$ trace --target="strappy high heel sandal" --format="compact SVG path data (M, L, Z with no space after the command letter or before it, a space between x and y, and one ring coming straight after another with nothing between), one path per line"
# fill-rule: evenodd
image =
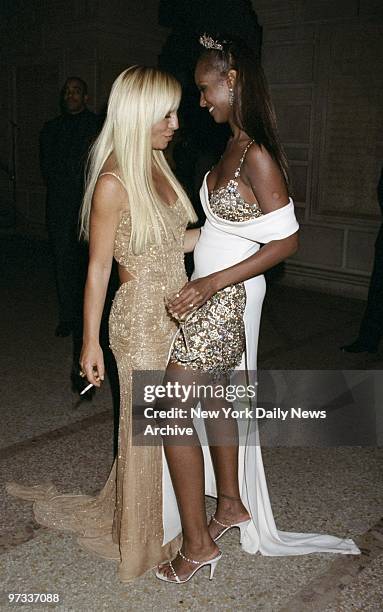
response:
M161 573L160 570L156 570L155 576L162 581L180 584L188 582L194 575L200 569L205 566L210 566L210 574L209 579L212 580L217 565L222 556L222 552L220 550L218 555L212 559L207 561L198 561L188 558L183 554L181 550L178 550L177 556L178 554L181 558L188 562L197 566L186 579L181 580L177 574L173 566L172 561L169 561L168 563L171 569L174 579L169 578Z
M233 528L236 527L240 529L240 542L242 542L243 536L247 528L251 521L251 519L248 519L244 521L234 524L226 525L219 521L215 518L215 515L212 515L210 519L220 526L224 528L213 540L216 542L228 531Z

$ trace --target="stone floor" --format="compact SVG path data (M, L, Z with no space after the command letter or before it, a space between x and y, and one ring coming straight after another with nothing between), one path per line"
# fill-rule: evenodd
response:
M279 528L284 530L328 532L355 539L362 551L362 556L342 556L319 554L288 558L251 556L241 552L234 529L222 541L224 556L213 581L202 571L188 584L179 586L160 583L150 573L128 584L118 582L115 563L89 555L79 547L73 535L44 529L33 521L30 504L7 496L2 483L13 480L31 484L52 479L61 491L94 493L103 485L113 458L113 413L110 389L107 384L90 402L80 402L70 385L71 339L54 338L56 304L50 259L46 244L8 236L0 240L2 305L0 340L3 349L0 361L2 379L0 461L2 531L0 537L0 565L2 580L0 611L21 607L26 610L55 608L62 611L141 610L233 610L343 612L353 610L382 611L383 523L382 450L375 447L291 448L264 448L264 461L275 518ZM262 368L306 369L383 370L383 354L350 356L340 352L338 346L355 338L364 302L279 286L271 285L265 304L260 342L259 364ZM8 593L58 593L59 604L10 604Z

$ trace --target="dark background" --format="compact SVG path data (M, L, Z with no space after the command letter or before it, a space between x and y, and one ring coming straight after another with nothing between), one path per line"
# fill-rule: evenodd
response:
M201 176L214 161L222 148L227 132L218 128L198 106L198 96L192 80L197 31L224 31L245 37L261 55L276 108L280 132L290 163L296 209L301 226L300 251L286 264L283 282L334 294L365 298L372 266L374 242L380 220L375 191L383 159L383 10L378 0L196 0L192 2L179 0L111 0L106 3L99 0L2 0L0 7L1 72L0 77L0 232L44 238L45 192L38 166L38 135L43 123L58 114L59 91L66 77L77 73L89 83L91 109L101 112L106 103L111 84L121 70L134 63L160 65L175 73L185 87L181 111L181 131L172 151L179 176L196 200Z

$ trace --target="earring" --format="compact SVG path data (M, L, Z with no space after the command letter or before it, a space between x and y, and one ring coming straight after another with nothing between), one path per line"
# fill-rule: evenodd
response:
M234 91L232 87L229 87L228 91L229 91L228 99L230 107L231 106L233 106L234 100Z

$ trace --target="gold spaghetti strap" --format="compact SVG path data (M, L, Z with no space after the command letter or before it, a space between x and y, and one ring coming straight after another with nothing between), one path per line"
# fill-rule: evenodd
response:
M248 150L250 147L254 142L254 140L251 140L246 146L240 160L239 165L234 174L234 178L238 178L240 175L241 168Z
M108 171L99 174L99 178L102 176L107 175L111 175L113 176L125 187L123 182L120 176L116 173L112 171Z

